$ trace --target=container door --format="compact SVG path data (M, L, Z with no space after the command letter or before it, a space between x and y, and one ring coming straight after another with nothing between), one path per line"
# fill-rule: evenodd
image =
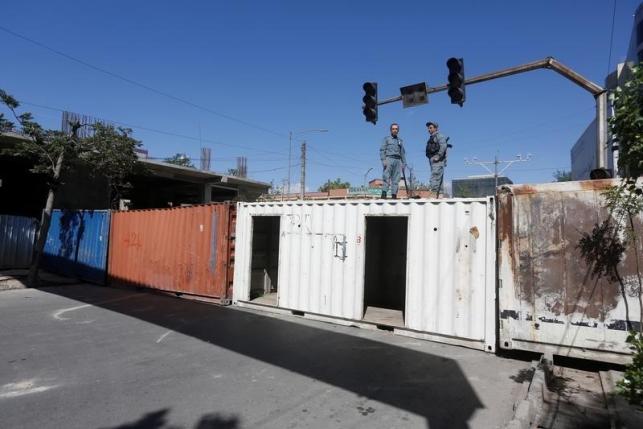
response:
M278 277L279 255L280 216L257 216L252 219L253 224L252 243L250 301L261 304L278 306Z
M365 311L364 320L382 325L395 326L404 326L404 319L406 286L408 217L389 217L366 217L364 305Z

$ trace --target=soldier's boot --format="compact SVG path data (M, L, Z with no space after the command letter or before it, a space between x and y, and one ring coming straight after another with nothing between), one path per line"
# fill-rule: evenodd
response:
M392 199L397 199L397 194L392 194Z
M382 199L386 199L387 195L386 191L382 191L381 196Z

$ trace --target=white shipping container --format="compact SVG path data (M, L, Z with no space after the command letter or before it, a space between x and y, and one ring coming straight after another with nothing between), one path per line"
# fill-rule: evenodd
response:
M492 198L427 200L362 200L238 203L233 301L239 305L253 305L257 308L294 310L313 317L326 316L344 323L351 321L391 327L400 334L495 351L495 207Z

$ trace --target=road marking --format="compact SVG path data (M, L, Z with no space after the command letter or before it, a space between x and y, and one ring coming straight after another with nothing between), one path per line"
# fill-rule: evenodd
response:
M161 335L156 341L156 343L159 343L171 333L171 332L173 332L168 330L165 334Z
M86 304L67 308L61 309L53 313L53 317L58 320L69 320L71 319L61 316L64 314L73 311L94 306L99 306L104 304L127 300L131 298L144 296L144 294L140 294L132 294L122 297L90 304Z
M0 389L0 399L17 397L30 394L39 393L58 387L57 385L47 386L36 386L36 380L34 379L14 383L10 383L3 385Z

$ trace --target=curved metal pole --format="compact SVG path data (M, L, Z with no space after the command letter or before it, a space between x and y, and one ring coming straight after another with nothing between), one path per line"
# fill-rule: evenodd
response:
M596 168L606 168L606 158L605 154L607 143L607 93L605 89L584 77L570 68L561 63L552 57L548 57L544 59L481 75L465 80L465 85L470 85L496 79L540 69L551 69L587 91L595 98L596 102ZM427 94L435 93L448 90L448 85L444 85L437 87L429 87L427 84ZM398 96L379 101L378 105L387 104L402 100L402 96Z

